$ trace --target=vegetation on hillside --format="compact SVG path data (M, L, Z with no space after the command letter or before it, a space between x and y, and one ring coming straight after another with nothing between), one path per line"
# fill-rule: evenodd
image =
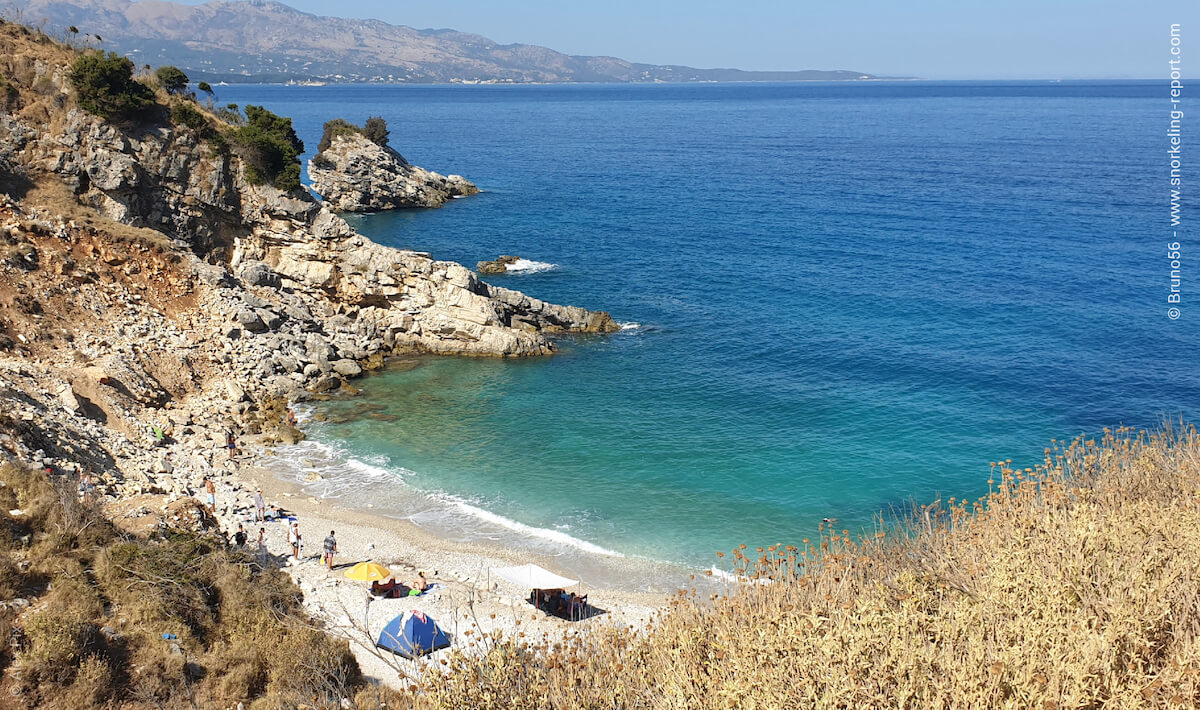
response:
M132 61L112 52L76 48L56 41L39 31L0 20L0 42L7 53L0 57L0 112L17 112L33 101L41 116L29 115L30 120L48 121L53 113L63 108L68 99L55 84L45 67L68 65L67 79L79 107L110 122L128 124L148 124L164 122L167 117L174 126L189 128L222 153L231 147L244 164L246 179L253 184L269 184L286 191L301 190L299 156L305 149L288 118L279 116L259 106L246 106L244 117L236 105L214 108L212 85L202 82L197 86L209 103L206 111L187 88L189 79L180 68L165 65L151 72L148 65L140 75Z
M376 116L368 118L363 128L363 135L370 140L383 147L387 147L389 132L386 122L382 117Z
M179 101L172 105L170 111L170 116L173 123L179 126L184 126L195 131L205 132L208 123L205 117L192 103L184 101Z
M385 147L387 146L389 133L385 119L377 116L368 118L364 126L360 127L341 118L336 118L323 123L323 133L318 145L318 154L323 152L330 147L334 138L341 135L360 134L379 145Z
M229 140L245 164L247 180L253 184L269 183L282 190L293 191L301 189L299 156L304 150L304 145L295 132L290 118L281 117L260 106L247 105L245 110L246 118L245 125L235 128L228 133Z
M180 94L186 92L189 79L183 71L176 67L167 65L158 68L155 75L161 87L170 94Z
M323 126L322 136L318 144L317 152L322 153L330 147L334 138L338 136L357 133L361 133L362 129L358 126L347 121L341 118L336 118L325 122Z
M113 52L87 52L78 56L71 67L69 79L76 92L79 105L84 110L109 120L124 121L134 121L146 118L157 103L152 89L133 78L134 65L132 61Z
M0 707L75 707L169 708L232 707L243 701L254 708L341 707L342 699L359 697L358 707L378 707L379 694L364 686L346 641L336 641L313 626L300 607L301 593L283 572L261 566L245 554L227 549L219 535L168 529L150 540L121 536L93 504L79 498L73 480L7 463L0 468L0 511L0 531L0 703Z

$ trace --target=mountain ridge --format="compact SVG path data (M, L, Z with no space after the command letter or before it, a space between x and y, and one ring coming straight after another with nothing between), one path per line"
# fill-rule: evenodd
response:
M724 68L701 69L679 65L661 65L631 62L617 57L572 55L528 43L501 44L481 35L444 28L418 29L371 19L365 20L314 15L273 0L215 0L199 5L184 5L164 0L17 0L13 6L21 21L43 22L50 31L61 31L64 37L128 55L138 64L177 65L197 80L238 82L307 81L405 83L541 83L868 80L877 77L850 70L752 71ZM67 27L77 27L82 34L68 37Z

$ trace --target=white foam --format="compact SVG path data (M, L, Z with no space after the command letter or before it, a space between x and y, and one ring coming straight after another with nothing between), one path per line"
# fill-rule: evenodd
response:
M308 492L323 498L338 498L361 488L382 483L397 483L403 485L403 480L411 473L408 469L388 467L386 457L356 457L344 447L310 438L294 445L277 449L277 456L284 476L298 483ZM320 476L314 480L309 477L314 473Z
M709 570L713 577L732 583L769 585L774 581L766 578L753 578L742 575L736 575L713 566Z
M353 492L378 490L381 485L389 487L393 495L405 490L435 502L434 510L447 508L496 528L501 528L526 536L593 554L610 557L625 557L621 553L572 536L562 530L571 529L569 524L561 525L556 529L544 529L522 523L473 505L456 496L437 492L418 492L405 483L405 479L414 474L412 470L392 465L386 456L357 456L346 447L309 438L292 446L281 449L281 458L290 477L312 494L325 498L339 498ZM307 480L313 471L321 476L316 480ZM419 515L408 518L419 525ZM481 537L493 538L481 529ZM409 499L409 505L416 501Z
M518 258L515 262L506 265L506 272L535 273L547 271L557 268L557 265L551 263L535 261L522 258Z
M282 447L276 450L276 457L299 467L309 466L308 461L314 459L320 459L323 464L341 461L344 452L331 445L309 438L290 446Z
M475 506L460 500L450 498L449 501L460 511L491 524L502 527L529 536L539 538L578 549L590 553L613 557L625 557L622 553L605 548L556 530L552 530L530 526Z
M623 331L632 330L636 330L642 327L640 324L635 322L618 322L619 329Z
M398 474L401 478L412 472L402 468L391 469L380 466L367 463L357 459L352 458L346 461L346 467L352 469L356 472L364 475L374 481L396 481Z

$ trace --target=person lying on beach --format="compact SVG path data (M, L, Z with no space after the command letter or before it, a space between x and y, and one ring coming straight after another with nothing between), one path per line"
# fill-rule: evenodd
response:
M425 571L419 571L415 582L413 588L420 593L422 593L428 590L430 586L425 576Z
M389 598L398 598L410 595L410 589L404 585L399 583L393 578L389 578L387 582L383 583L376 581L372 582L371 589L371 594L378 597Z

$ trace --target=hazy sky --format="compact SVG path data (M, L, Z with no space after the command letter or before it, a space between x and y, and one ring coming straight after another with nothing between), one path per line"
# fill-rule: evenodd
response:
M571 54L604 54L641 62L765 70L845 69L883 75L935 78L1025 78L1162 77L1167 57L1167 28L1171 22L1183 23L1185 48L1200 73L1200 1L1033 0L827 0L821 3L777 0L606 0L597 3L568 0L454 0L450 2L407 2L403 0L283 0L288 5L316 14L379 19L420 28L449 28L481 34L499 42L538 44Z

